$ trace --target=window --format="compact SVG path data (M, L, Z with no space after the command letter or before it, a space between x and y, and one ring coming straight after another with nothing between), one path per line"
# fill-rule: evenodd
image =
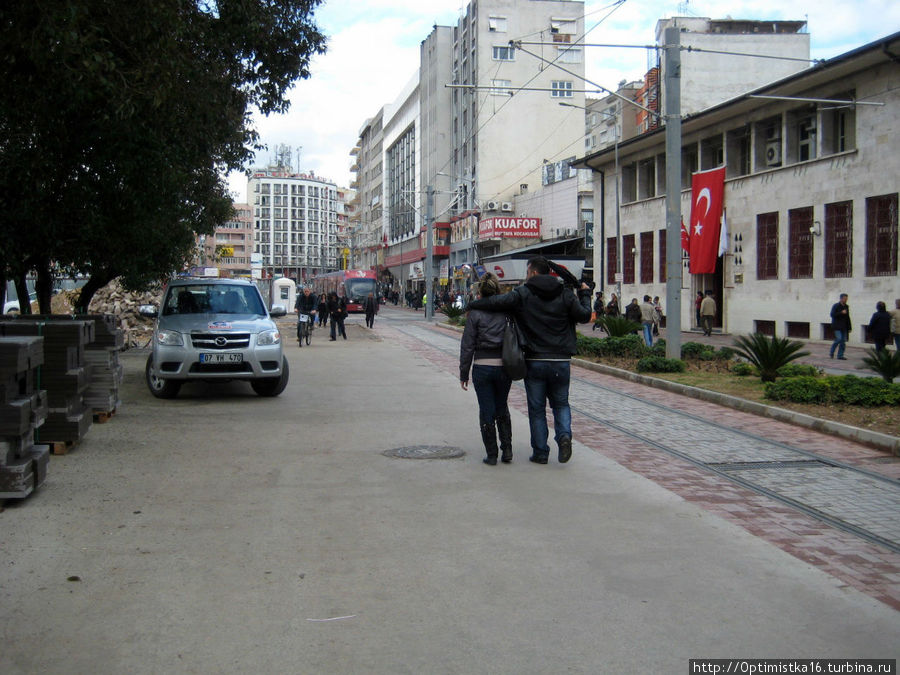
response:
M789 244L788 277L792 279L813 278L813 235L810 230L813 226L813 207L807 207L789 210L788 214L789 228Z
M638 163L638 190L640 199L647 199L656 196L656 175L655 158L651 158L642 160Z
M635 235L631 234L622 236L623 248L623 283L628 284L635 284Z
M620 167L621 175L621 199L623 203L632 202L637 200L637 163L631 163Z
M493 46L493 60L506 61L514 61L514 48L509 46Z
M615 274L618 266L616 239L615 237L607 237L607 284L615 284Z
M493 95L502 95L507 96L512 95L511 86L511 80L503 80L493 79L491 83L492 88L489 92Z
M852 276L852 201L825 204L825 251L825 278L843 278Z
M723 136L719 134L702 140L700 144L701 150L701 170L707 170L721 167L724 163Z
M690 189L692 185L692 174L699 170L699 159L697 145L695 144L685 144L682 148L682 189Z
M551 97L570 98L573 96L572 90L573 84L571 81L551 81Z
M897 276L898 238L898 193L888 195L866 198L866 276Z
M507 18L498 16L489 16L488 23L489 31L494 32L507 32Z
M640 235L640 283L645 284L653 284L653 232L642 232Z
M778 279L778 212L757 214L757 280L763 280Z
M822 131L823 137L822 150L823 154L833 154L848 151L855 148L855 108L837 105L833 107L822 109ZM855 98L855 92L851 91L830 97L839 100L851 100Z
M582 62L582 49L579 47L571 47L567 48L559 47L557 62L560 63L567 63L574 64Z
M749 126L746 126L728 131L726 135L726 147L727 165L726 176L730 177L747 175L751 172L750 159L750 131Z
M551 33L556 34L563 34L572 35L577 32L577 19L571 18L551 18Z
M659 278L660 282L667 282L667 229L662 229L658 231L659 253Z

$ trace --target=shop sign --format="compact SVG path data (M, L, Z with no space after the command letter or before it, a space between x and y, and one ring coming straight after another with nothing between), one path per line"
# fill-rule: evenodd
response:
M483 219L479 222L479 239L514 238L540 238L541 219L524 217L495 217Z

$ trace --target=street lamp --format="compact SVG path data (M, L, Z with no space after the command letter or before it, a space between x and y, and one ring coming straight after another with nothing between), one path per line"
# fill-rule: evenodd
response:
M620 184L619 157L618 153L620 137L619 126L619 115L605 111L592 111L588 108L565 102L559 102L559 106L582 109L589 112L598 112L607 117L615 120L614 158L615 174L616 209L616 248L617 252L616 263L617 261L616 278L617 297L621 307L622 300L621 289L623 274L623 261L622 240L620 220ZM606 242L601 242L602 247Z

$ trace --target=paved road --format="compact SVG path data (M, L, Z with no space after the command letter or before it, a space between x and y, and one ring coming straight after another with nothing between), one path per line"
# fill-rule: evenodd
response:
M511 395L516 458L511 467L482 465L474 393L460 391L454 372L453 336L427 326L415 314L386 309L370 332L351 319L348 341L327 342L317 330L311 348L288 345L292 382L279 399L257 399L245 385L190 385L173 402L153 399L142 384L143 353L127 352L123 406L110 423L95 426L72 453L52 459L48 481L35 495L0 512L0 577L1 673L231 672L352 673L554 673L686 672L689 657L898 657L900 628L887 577L898 587L897 554L812 518L611 425L595 397L628 395L695 415L697 403L583 371L574 389L586 414L577 414L575 455L570 465L530 465L523 393L517 387ZM727 411L715 417L725 427L787 442L782 427ZM848 567L844 577L881 568L878 590L846 580L820 549L831 547L866 561ZM464 449L461 459L391 459L384 450L428 446ZM809 431L800 430L816 454L834 446ZM682 431L665 428L658 435L674 443Z

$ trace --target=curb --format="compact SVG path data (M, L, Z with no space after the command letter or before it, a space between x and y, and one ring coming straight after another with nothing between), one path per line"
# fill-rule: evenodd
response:
M891 452L894 456L900 456L900 438L840 423L814 417L809 415L767 405L732 396L635 373L574 357L571 363L586 369L693 398L807 428ZM433 324L438 327L457 332L462 332L461 328L444 324Z

